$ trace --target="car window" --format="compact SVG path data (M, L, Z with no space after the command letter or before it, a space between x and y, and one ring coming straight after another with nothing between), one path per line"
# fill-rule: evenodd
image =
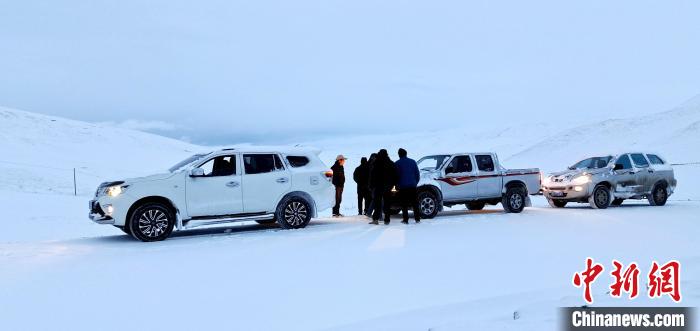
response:
M620 156L616 162L616 165L621 165L622 167L622 169L631 169L632 167L631 161L630 160L627 154L623 154L625 155Z
M267 173L271 172L278 171L284 168L280 159L276 154L244 154L243 157L245 172L247 174L254 174Z
M420 170L435 170L441 167L446 160L451 156L448 155L434 155L430 156L427 156L420 159L417 163Z
M292 167L302 167L308 164L309 163L309 159L307 157L303 156L293 156L291 155L286 157L287 160L291 166Z
M647 156L650 162L655 165L661 165L665 164L663 160L658 156L653 154L647 154Z
M236 155L225 155L223 156L219 156L211 159L206 162L199 167L204 170L204 176L209 177L228 176L236 174Z
M284 165L282 161L278 155L276 154L274 154L274 158L275 170L278 171L284 170Z
M648 167L649 165L648 161L646 159L643 154L637 153L633 154L631 154L631 157L635 165L636 166L641 168Z
M465 155L461 155L463 156L458 156L454 157L446 169L446 173L463 173L472 172L473 168L470 156Z
M476 155L475 157L478 168L481 171L490 172L494 171L494 163L492 157L489 155Z

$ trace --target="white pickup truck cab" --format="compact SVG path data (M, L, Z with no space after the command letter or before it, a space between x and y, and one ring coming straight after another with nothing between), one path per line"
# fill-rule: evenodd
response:
M284 229L303 228L317 212L331 207L335 189L330 182L332 174L326 165L318 158L318 151L293 147L272 148L246 147L225 149L207 153L194 155L170 168L169 172L150 176L103 183L98 187L94 200L90 201L90 218L97 223L114 225L140 241L156 241L166 239L174 229L181 230L199 226L238 221L256 221L260 223L277 223Z
M422 218L433 218L444 206L448 207L464 203L469 210L481 210L487 204L495 205L501 202L506 212L515 213L521 212L525 206L531 206L529 194L539 194L541 179L540 171L536 168L526 169L506 169L501 166L495 153L461 153L455 154L432 155L421 158L418 162L418 166L421 172L421 178L418 185L418 201Z

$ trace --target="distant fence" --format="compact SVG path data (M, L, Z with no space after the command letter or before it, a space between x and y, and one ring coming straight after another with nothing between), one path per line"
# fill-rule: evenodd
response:
M39 169L45 169L65 172L65 182L72 182L72 193L77 196L78 190L78 184L80 177L84 177L86 176L101 181L110 175L102 175L94 173L88 170L91 167L85 166L78 166L70 168L57 167L53 166L35 164L20 162L8 161L0 160L0 163L5 164L13 165L21 167L27 167ZM127 169L107 168L110 171L135 175L143 175L145 171L138 171L131 169ZM68 193L65 187L64 192ZM63 175L61 175L62 179Z

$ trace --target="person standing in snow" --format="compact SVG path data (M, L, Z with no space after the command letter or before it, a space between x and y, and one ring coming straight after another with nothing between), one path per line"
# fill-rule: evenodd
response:
M345 181L344 166L346 158L341 154L336 157L336 161L331 168L333 172L332 183L335 187L335 204L332 211L334 217L340 217L344 216L340 213L340 206L342 199L342 195Z
M367 209L367 216L371 218L373 214L374 208L374 202L373 195L374 187L372 183L371 176L372 170L378 153L372 153L368 160L368 200L367 205L369 206Z
M417 198L417 187L420 177L420 173L416 161L407 157L407 151L401 147L398 151L399 159L395 162L397 174L397 188L403 216L403 220L402 223L407 224L409 219L408 212L409 205L412 207L414 215L415 222L420 223L420 216Z
M368 159L365 157L361 157L361 163L354 171L353 178L357 185L358 215L367 215L369 204L368 206L369 187L369 170Z
M383 212L384 219L384 223L388 225L390 221L391 190L395 184L396 174L395 164L391 160L388 155L388 153L385 149L381 149L378 153L371 174L371 184L374 188L373 193L374 210L372 223L371 221L370 224L377 224Z

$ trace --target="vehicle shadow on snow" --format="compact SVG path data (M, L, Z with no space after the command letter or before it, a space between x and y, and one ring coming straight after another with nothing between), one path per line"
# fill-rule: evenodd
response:
M174 231L166 241L191 238L197 238L205 236L222 236L233 235L243 233L258 233L282 231L287 231L274 224L268 225L244 223L242 224L235 224L206 227L192 229L180 231ZM112 243L137 242L137 240L125 234L116 234L112 235L81 239L80 241L89 241L101 243ZM307 228L317 227L332 224L332 222L320 221L312 221L307 226Z

